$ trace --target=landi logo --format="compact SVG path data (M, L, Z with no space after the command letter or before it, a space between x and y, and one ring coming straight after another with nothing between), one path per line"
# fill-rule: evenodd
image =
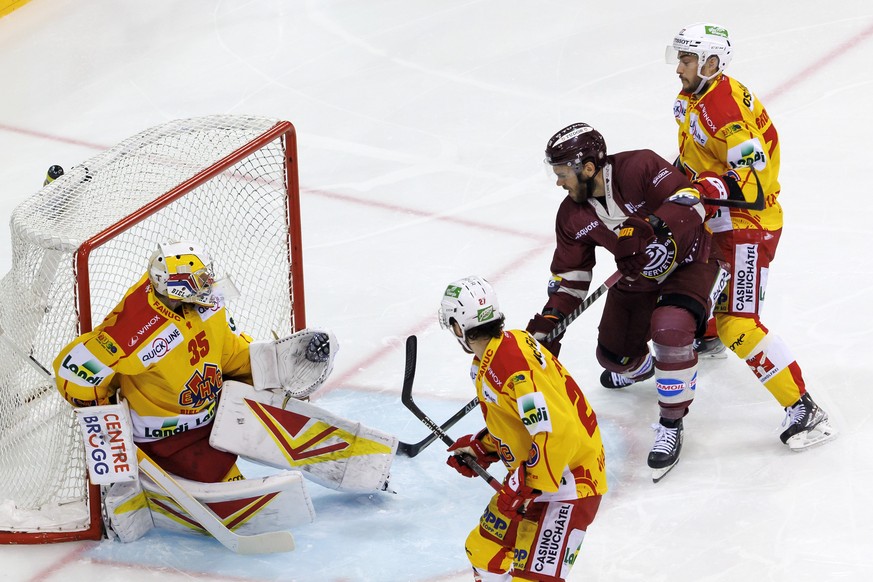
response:
M727 160L732 169L754 167L757 171L761 171L765 169L767 162L766 156L763 148L758 138L753 138L729 149L727 153Z
M521 419L524 425L528 427L537 427L537 430L530 430L532 434L543 430L551 432L551 421L545 399L542 393L536 392L524 395L518 402L518 407Z
M704 28L707 35L708 34L725 38L728 38L728 31L724 28L716 26L708 25Z
M62 378L77 385L89 387L98 385L114 373L112 369L107 367L92 353L83 345L76 345L62 361L59 373Z
M485 322L490 320L494 318L494 310L493 306L488 306L478 310L477 313L477 322Z
M449 285L445 291L444 295L449 297L458 298L461 292L461 288L453 285Z

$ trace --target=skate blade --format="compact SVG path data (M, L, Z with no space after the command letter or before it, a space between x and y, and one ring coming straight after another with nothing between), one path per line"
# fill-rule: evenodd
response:
M654 483L658 483L666 474L670 472L673 467L675 467L678 462L678 458L674 463L664 468L660 468L652 469L652 479Z
M725 349L718 352L712 352L698 353L698 359L707 360L726 359L728 355L727 350Z
M811 430L793 435L786 443L790 450L797 452L801 452L825 443L835 438L840 433L826 421L822 421Z

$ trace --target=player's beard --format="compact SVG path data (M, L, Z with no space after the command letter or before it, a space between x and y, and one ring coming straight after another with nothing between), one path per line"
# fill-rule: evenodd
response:
M696 89L699 84L700 79L695 76L695 78L689 79L679 74L679 78L682 86L682 91L688 93L692 93Z
M583 203L592 196L595 184L593 180L594 177L585 177L580 174L576 174L577 180L577 184L569 194L572 200L578 204L582 204Z

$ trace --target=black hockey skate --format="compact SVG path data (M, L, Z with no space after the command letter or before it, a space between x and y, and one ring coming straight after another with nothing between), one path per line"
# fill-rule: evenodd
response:
M608 370L604 370L600 378L601 385L610 389L619 389L648 379L654 376L655 371L654 366L654 362L649 354L645 361L640 367L643 371L634 376L629 377L618 373L612 372Z
M659 423L651 425L656 434L655 442L648 456L648 465L652 470L653 482L658 483L678 462L682 446L684 429L682 419L672 420L661 418Z
M726 347L718 337L707 337L703 338L694 338L693 347L697 353L699 358L708 359L723 359L727 357Z
M816 404L807 392L793 405L786 408L786 417L783 426L787 423L788 427L780 436L781 441L794 451L802 451L813 446L820 444L837 436L837 431L829 424L827 413Z

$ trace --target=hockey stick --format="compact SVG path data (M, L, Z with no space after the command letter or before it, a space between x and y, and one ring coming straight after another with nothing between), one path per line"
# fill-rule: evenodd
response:
M136 447L139 468L213 537L229 550L241 554L261 554L293 551L295 547L293 535L288 531L267 532L259 534L246 536L237 534L231 530L208 508L191 495L168 473L155 463L140 449Z
M701 198L701 202L707 205L741 209L747 209L759 211L766 207L766 201L759 177L754 167L749 166L756 180L757 190L757 195L755 200L751 202L741 199L729 199L725 200L717 199Z
M715 206L742 209L747 209L760 211L764 209L766 205L766 201L761 184L760 179L754 167L750 165L750 168L755 177L757 184L757 195L755 200L751 202L747 201L743 198L739 199L729 199L725 200L717 199L701 198L701 202L708 205ZM672 165L686 173L686 169L682 163L678 155Z
M0 328L0 339L11 351L24 360L40 374L47 377L48 380L53 380L54 378L51 372L44 366L33 356L32 351L26 355L20 347L13 342L10 338L6 336L5 332L1 326Z
M449 446L454 445L454 440L438 425L427 416L414 402L412 396L412 388L416 364L417 350L417 338L414 334L407 338L406 345L406 364L401 399L402 403L408 409L431 430L433 434ZM472 456L465 454L461 456L465 464L497 491L501 489L499 482L482 467L478 464Z
M438 438L437 433L431 432L432 433L417 443L399 442L396 454L408 457L414 457ZM473 399L440 426L440 429L444 431L450 428L479 404L478 397L474 397Z
M543 341L552 341L558 336L564 332L568 326L584 312L593 303L620 279L622 274L618 271L613 274L569 314L555 326L553 330L547 334Z

